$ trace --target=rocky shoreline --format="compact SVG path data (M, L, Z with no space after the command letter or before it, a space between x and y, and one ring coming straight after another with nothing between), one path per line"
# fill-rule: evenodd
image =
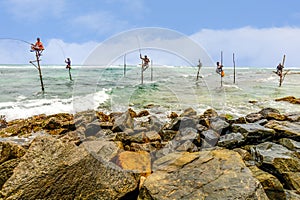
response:
M300 199L300 112L290 113L280 113L277 109L269 108L235 119L220 115L211 108L200 115L191 107L179 114L170 113L168 122L163 122L145 110L138 113L131 109L123 113L113 113L107 114L95 111L87 111L74 115L63 113L48 116L40 115L21 120L15 120L8 122L2 117L0 123L0 199L7 199L154 199L287 199L291 200Z

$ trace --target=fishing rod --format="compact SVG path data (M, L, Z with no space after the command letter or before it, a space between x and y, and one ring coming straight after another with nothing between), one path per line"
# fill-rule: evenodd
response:
M12 38L0 38L2 40L13 40L20 41L31 45L33 44L27 41L22 39Z

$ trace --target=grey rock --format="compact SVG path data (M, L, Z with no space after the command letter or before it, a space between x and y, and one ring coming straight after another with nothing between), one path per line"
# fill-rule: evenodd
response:
M14 169L14 173L6 182L3 186L1 193L7 200L12 199L119 199L138 188L138 181L136 175L122 170L104 161L101 161L93 156L83 147L75 145L71 143L64 143L49 136L47 137L39 137L35 138L27 152L22 158L18 166Z

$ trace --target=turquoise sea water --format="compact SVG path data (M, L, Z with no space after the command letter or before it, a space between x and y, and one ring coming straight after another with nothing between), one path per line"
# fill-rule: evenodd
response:
M125 111L129 106L138 111L146 108L155 115L166 115L173 111L180 113L184 108L192 107L200 113L209 108L214 108L220 113L230 114L234 116L239 116L258 111L264 107L272 107L284 112L300 111L300 106L287 103L273 101L277 98L288 96L300 97L300 69L292 69L283 82L282 87L278 87L279 77L271 71L274 69L253 68L236 68L236 84L233 83L233 68L224 68L226 76L222 80L213 67L202 67L200 74L202 78L196 81L197 68L185 66L154 66L145 70L143 84L141 84L141 71L140 66L128 66L124 77L123 66L98 67L94 66L75 66L71 70L73 81L69 80L68 72L64 66L42 66L43 80L46 92L42 93L37 69L30 65L0 65L0 115L5 115L8 120L27 117L41 113L50 114L65 112L73 113L89 109L101 110L106 112L117 111ZM249 101L257 101L257 103L249 103Z

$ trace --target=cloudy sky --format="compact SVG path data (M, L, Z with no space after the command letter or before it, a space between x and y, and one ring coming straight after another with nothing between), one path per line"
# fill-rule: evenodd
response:
M39 0L0 0L0 23L1 27L0 38L0 64L25 63L34 56L29 52L29 44L35 41L36 37L40 37L44 44L46 49L43 55L43 62L49 64L62 64L65 57L72 57L73 63L83 64L90 54L100 45L125 32L146 27L153 27L167 29L186 36L203 48L214 63L220 59L220 52L223 51L223 57L224 65L232 66L232 56L234 52L238 66L275 67L281 60L283 55L286 54L286 66L300 68L298 57L300 45L300 0L277 1L271 0L249 0L245 1L237 0L188 0L184 1L158 0ZM143 48L143 43L150 45L152 41L144 41L148 38L142 38L137 48ZM160 64L175 64L158 57L160 53L155 55Z

